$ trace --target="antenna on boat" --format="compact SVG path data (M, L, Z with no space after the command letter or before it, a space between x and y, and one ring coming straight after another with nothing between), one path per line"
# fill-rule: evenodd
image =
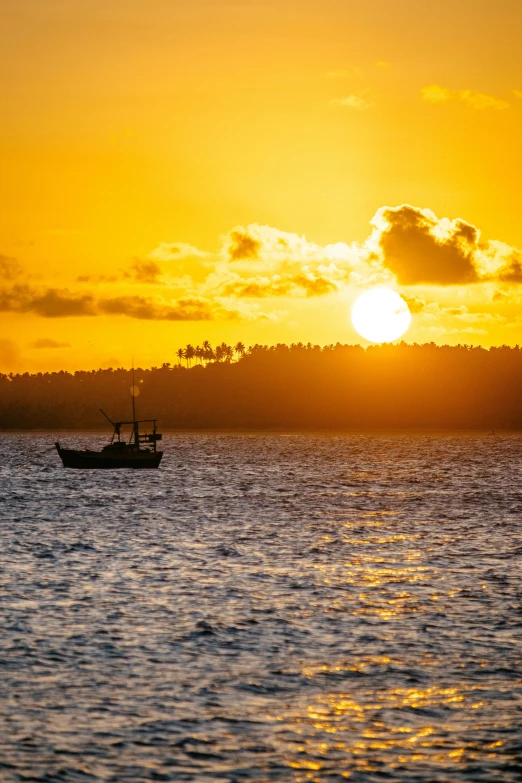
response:
M133 434L135 445L139 447L139 437L138 424L136 420L135 402L135 398L139 395L140 391L139 387L135 385L135 378L134 359L132 356L132 384L130 389L130 393L132 398L133 429Z
M135 400L136 392L135 379L134 360L132 356L132 384L131 388L132 404L133 420L137 419L136 418L135 409Z

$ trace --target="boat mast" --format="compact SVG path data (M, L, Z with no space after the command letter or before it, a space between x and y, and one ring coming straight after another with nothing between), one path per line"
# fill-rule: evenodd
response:
M134 361L132 356L132 385L131 389L132 405L133 427L134 439L135 444L139 449L139 440L138 425L136 420L135 403L136 390L135 383L135 378Z

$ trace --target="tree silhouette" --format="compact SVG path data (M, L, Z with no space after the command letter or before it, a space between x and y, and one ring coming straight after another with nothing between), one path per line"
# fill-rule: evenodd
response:
M194 347L190 344L189 343L186 347L184 352L185 358L187 362L187 368L191 367L190 366L190 363L194 357L195 355L195 351Z
M504 346L491 348L405 344L363 347L337 344L321 347L310 344L252 345L242 353L223 342L214 351L207 340L200 346L207 366L189 367L196 350L190 345L176 350L176 366L165 364L146 370L135 368L136 382L140 384L140 414L160 417L164 428L312 430L411 428L497 430L522 429L522 349ZM132 382L130 370L113 368L106 370L42 373L0 374L0 429L83 429L103 427L97 411L101 406L116 420L128 419L128 389ZM185 358L188 369L180 368Z
M205 340L202 344L203 353L203 357L207 363L208 362L214 359L214 353L211 345L209 341Z
M244 344L241 342L237 342L234 348L234 352L238 355L238 359L244 356L246 350Z

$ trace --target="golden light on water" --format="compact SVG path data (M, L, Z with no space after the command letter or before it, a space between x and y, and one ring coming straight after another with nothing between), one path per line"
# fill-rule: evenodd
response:
M376 288L364 292L356 301L352 309L352 322L359 335L368 340L375 343L392 342L402 336L410 326L411 316L408 305L402 297L393 290L384 288Z

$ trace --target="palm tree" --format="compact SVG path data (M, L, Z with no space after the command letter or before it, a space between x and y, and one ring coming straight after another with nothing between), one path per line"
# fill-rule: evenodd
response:
M184 356L185 354L185 358L187 361L187 367L189 367L189 362L193 359L195 355L195 351L194 347L190 344L188 344L185 349Z
M203 359L208 362L209 361L214 358L214 354L210 343L208 340L206 340L202 342Z
M243 357L245 353L245 347L243 343L241 342L237 342L234 348L234 352L237 354L238 358Z
M183 349L184 348L181 348L177 350L176 355L178 358L178 365L181 366L181 360L185 357L185 353Z
M217 345L216 348L214 352L215 360L219 363L223 357L224 359L222 345Z
M202 365L203 355L204 357L204 352L201 346L197 345L199 346L196 346L195 351L196 360L198 359L200 360L200 364Z
M229 362L233 359L234 353L234 351L232 347L225 344L222 344L223 352L225 360L225 361Z

